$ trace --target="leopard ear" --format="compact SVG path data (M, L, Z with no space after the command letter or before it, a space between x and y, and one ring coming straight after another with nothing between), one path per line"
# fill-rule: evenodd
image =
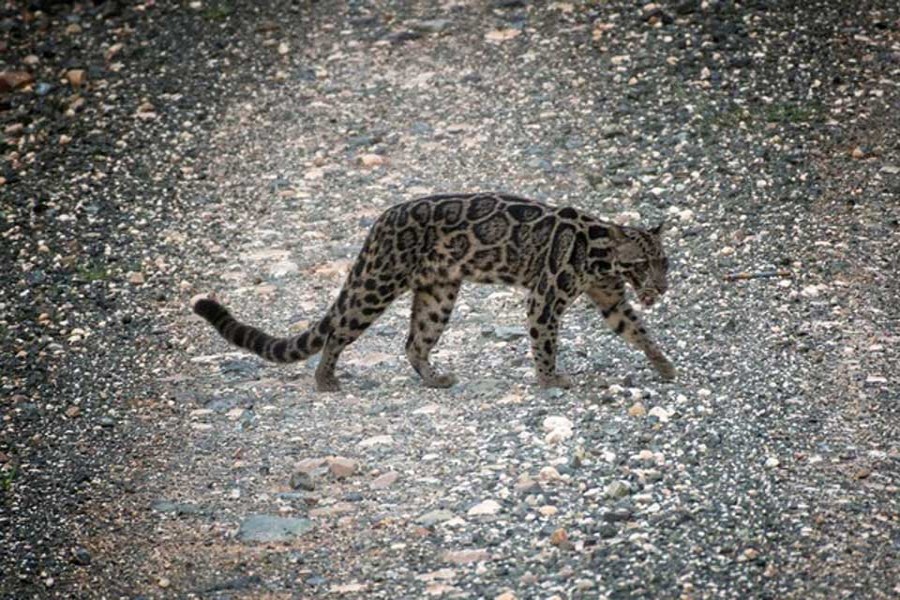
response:
M649 231L654 235L659 236L663 233L668 229L668 223L664 218L658 225Z

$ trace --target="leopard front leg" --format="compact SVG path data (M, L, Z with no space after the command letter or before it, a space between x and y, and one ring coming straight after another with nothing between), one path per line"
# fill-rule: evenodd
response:
M461 283L460 281L434 281L420 280L415 284L410 323L410 330L406 345L406 354L415 371L421 376L426 386L436 388L446 388L456 384L457 378L451 373L440 373L431 364L429 358L430 352L438 341L449 320Z
M529 332L538 383L539 387L550 388L557 387L566 389L572 386L572 380L566 375L556 371L556 363L559 327L562 314L569 302L569 298L557 298L553 288L546 289L542 294L538 289L531 292L528 302L528 312Z
M663 379L668 380L674 379L677 374L676 369L653 340L649 337L639 318L622 294L612 293L597 289L588 290L588 295L600 310L609 327L626 340L629 344L643 352Z

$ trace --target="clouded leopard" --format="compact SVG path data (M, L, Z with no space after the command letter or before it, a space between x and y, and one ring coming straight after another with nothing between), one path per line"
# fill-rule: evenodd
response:
M662 223L652 231L610 224L570 207L559 208L509 194L443 194L413 200L390 207L375 221L338 296L323 318L298 336L277 338L236 320L219 302L207 297L194 302L194 310L214 326L224 338L273 362L301 361L321 351L323 355L314 375L318 392L339 390L334 368L341 352L370 326L394 299L409 289L413 293L410 329L406 344L407 358L428 387L449 387L457 380L452 374L437 372L428 358L447 323L463 281L517 285L528 289L527 315L538 384L547 387L569 387L570 379L556 370L557 338L563 312L583 292L596 304L609 326L632 345L643 351L662 378L673 379L676 370L652 340L625 298L625 282L630 284L643 304L649 306L667 289L668 262L661 244Z

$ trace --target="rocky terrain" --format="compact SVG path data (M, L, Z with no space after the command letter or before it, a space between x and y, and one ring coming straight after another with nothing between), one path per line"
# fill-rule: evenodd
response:
M11 2L0 7L0 212L0 597L9 598L407 598L892 598L900 595L900 411L898 401L900 226L900 11L895 2L626 2L262 2ZM585 301L568 311L560 360L577 384L566 392L536 388L525 335L523 292L505 287L466 285L434 359L461 379L449 390L424 389L402 355L410 301L403 297L342 357L340 394L313 392L314 362L275 367L231 348L189 311L190 297L213 291L241 318L275 333L299 331L326 311L374 218L386 207L421 194L498 189L583 209L624 224L669 222L670 292L644 319L681 372L676 383L661 383L640 355L623 345Z

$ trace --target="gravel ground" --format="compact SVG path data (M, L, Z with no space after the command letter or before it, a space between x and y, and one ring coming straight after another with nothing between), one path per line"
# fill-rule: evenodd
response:
M3 112L0 433L0 593L1 597L393 598L432 596L484 598L891 598L900 596L900 467L898 394L900 225L900 11L894 2L782 2L557 2L171 3L37 3L2 8L2 71L32 74L34 81L0 95ZM410 299L401 299L343 356L341 394L313 393L314 362L281 368L234 351L189 312L188 301L197 292L215 291L241 318L276 333L299 330L326 310L376 214L396 202L432 192L498 189L576 206L624 223L670 222L671 290L645 319L681 372L677 383L663 385L640 356L613 337L585 301L572 308L563 327L561 363L577 384L567 392L537 389L528 355L522 292L505 287L466 286L435 358L461 377L451 390L423 389L402 354ZM728 273L775 271L788 276L728 281Z

